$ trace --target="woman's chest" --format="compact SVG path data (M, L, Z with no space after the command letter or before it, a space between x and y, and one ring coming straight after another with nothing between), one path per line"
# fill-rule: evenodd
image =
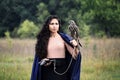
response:
M59 50L64 49L64 45L65 47L64 42L62 38L53 38L51 39L50 37L49 41L48 46L49 51L51 49L57 49L57 50L61 49Z

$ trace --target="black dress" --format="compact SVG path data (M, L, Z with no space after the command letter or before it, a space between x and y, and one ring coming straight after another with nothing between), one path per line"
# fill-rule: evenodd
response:
M41 66L41 80L70 80L68 76L67 71L65 74L61 75L57 74L54 70L54 62L56 67L56 71L59 73L62 73L66 70L68 66L67 66L65 58L54 58L55 61L56 62L53 61L50 65L46 66Z

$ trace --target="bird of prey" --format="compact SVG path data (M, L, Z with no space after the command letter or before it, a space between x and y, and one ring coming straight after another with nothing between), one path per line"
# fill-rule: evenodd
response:
M82 47L81 43L80 43L79 30L79 29L74 20L70 20L69 23L69 24L68 28L71 34L71 38L72 36L74 40L75 39L77 41L78 45L78 49L80 50L80 45Z

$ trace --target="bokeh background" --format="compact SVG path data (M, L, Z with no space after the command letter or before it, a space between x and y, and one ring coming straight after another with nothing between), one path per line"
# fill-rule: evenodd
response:
M46 18L50 15L58 15L61 21L61 25L62 31L68 34L69 34L68 25L69 20L71 20L71 19L75 21L79 29L80 39L83 46L81 49L82 60L81 71L81 80L120 80L120 1L118 0L0 0L0 80L30 80L31 70L35 52L36 36L39 31L40 31L43 24Z

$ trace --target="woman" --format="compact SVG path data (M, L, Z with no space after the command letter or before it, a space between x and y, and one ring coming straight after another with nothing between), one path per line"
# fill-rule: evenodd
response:
M77 42L73 39L67 35L63 33L60 33L60 21L58 17L54 15L52 15L48 17L46 21L37 37L36 52L36 54L34 60L32 72L31 76L31 80L80 80L80 69L81 57L78 51L75 47L77 46Z

